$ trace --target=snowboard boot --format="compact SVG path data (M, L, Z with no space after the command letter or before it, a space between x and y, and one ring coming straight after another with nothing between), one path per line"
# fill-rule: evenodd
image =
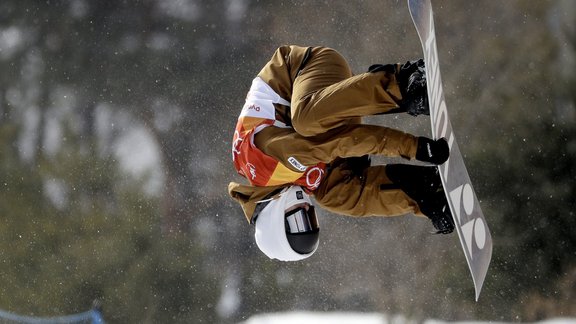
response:
M417 200L443 188L439 174L438 168L433 166L423 166L404 164L388 164L386 167L386 174L391 181L398 186L412 198Z
M436 230L435 234L449 234L453 232L454 228L454 224L453 220L444 191L443 189L424 198L417 202L423 214L427 216L431 221Z
M444 192L439 174L438 168L430 166L421 166L402 164L390 164L386 166L386 173L389 179L418 204L422 213L430 219L438 234L450 234L454 229L454 225L446 197Z
M414 116L423 115L430 115L427 91L426 72L424 66L424 61L421 59L416 61L409 61L402 66L398 75L398 81L403 98L400 104L401 109Z

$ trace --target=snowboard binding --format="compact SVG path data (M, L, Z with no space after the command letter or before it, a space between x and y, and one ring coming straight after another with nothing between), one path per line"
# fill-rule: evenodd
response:
M402 99L399 103L399 108L393 109L383 114L398 113L407 113L413 116L424 115L429 115L430 113L427 91L426 70L425 72L424 60L420 59L415 61L409 61L401 66L397 74L397 81L402 95ZM383 71L392 74L396 73L396 65L390 64L375 64L369 67L368 72L374 73Z
M412 116L424 115L428 115L430 114L427 90L426 73L423 59L418 59L420 60L407 62L400 68L399 77L398 75L399 84L403 98L400 103L400 107Z
M441 203L435 203L429 204L423 203L421 207L423 213L431 220L432 224L437 231L433 234L449 234L453 232L455 227L451 213L443 190L440 190L435 197L431 199L435 202L443 202Z

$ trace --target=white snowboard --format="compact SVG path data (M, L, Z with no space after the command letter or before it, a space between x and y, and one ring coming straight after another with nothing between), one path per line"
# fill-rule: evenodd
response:
M439 169L457 231L474 283L477 302L490 263L492 252L492 240L491 235L471 182L461 153L456 141L448 114L444 96L439 66L439 60L437 50L432 8L430 0L407 0L411 16L418 33L423 48L427 77L427 85L433 138L446 138L450 146L450 158Z

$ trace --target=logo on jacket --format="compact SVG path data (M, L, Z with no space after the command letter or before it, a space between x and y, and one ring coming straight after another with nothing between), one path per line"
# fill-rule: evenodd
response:
M324 170L323 170L318 167L314 167L309 170L306 174L306 183L308 187L312 190L314 190L318 188L322 180L323 174L324 174Z
M251 178L253 181L256 177L256 167L251 163L247 163L246 166L249 170L250 176L251 174Z
M254 110L258 112L262 109L258 106L254 104L251 105L247 108L250 110Z
M243 138L241 138L239 132L237 131L235 131L234 138L235 138L232 145L232 153L233 151L232 157L234 161L235 159L235 154L239 154L238 155L241 153L239 149L240 146L243 140Z
M293 157L289 157L288 160L288 161L293 167L302 172L306 171L307 167L300 163L297 159Z

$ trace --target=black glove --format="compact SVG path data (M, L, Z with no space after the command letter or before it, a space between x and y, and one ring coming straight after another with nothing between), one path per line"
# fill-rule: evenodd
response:
M449 147L446 139L442 138L437 140L433 140L429 138L423 137L418 137L418 141L416 155L416 159L420 161L432 163L438 165L442 164L448 159L449 155Z
M352 172L352 176L357 177L363 177L365 171L371 164L371 159L369 155L363 155L365 156L357 157L349 157L345 158L344 164L345 168L351 171Z

